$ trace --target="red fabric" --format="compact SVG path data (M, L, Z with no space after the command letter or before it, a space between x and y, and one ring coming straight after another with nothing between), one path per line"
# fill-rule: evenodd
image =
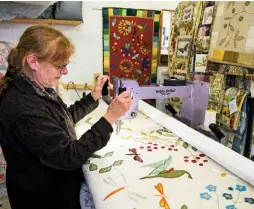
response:
M151 18L129 17L111 16L109 21L110 27L110 56L110 71L109 76L112 83L114 76L121 78L121 77L134 79L138 81L139 84L144 85L151 83L151 67L153 39L153 19Z

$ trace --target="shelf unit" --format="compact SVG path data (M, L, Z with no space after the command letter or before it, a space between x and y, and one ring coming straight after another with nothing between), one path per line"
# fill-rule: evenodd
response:
M82 21L74 20L64 20L48 19L42 19L26 18L13 18L15 19L7 20L2 20L2 22L19 23L29 23L40 24L61 25L71 25L76 26L82 24Z

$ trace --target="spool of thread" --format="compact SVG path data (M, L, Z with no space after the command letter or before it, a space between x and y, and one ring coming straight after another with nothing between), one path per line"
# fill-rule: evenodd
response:
M216 124L216 111L212 110L206 110L205 114L204 125L204 126L209 127L209 125L213 123Z

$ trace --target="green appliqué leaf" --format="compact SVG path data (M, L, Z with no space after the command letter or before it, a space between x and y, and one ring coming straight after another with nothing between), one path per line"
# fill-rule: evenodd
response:
M226 48L230 43L231 40L229 39L225 45Z
M243 36L239 36L235 39L238 41L240 41L244 39L246 38Z
M187 149L189 145L187 145L189 144L185 142L181 145L186 149Z
M105 154L104 157L111 157L113 154L113 152L109 152Z
M97 170L98 166L95 164L91 163L89 167L89 171L93 171Z
M191 147L193 151L195 151L196 153L197 149L198 148L193 147Z
M123 162L123 160L118 160L114 162L113 165L114 166L120 166Z
M250 5L250 1L246 1L245 4L245 6L249 6Z
M104 158L102 156L95 154L94 154L90 157L95 158L100 158L98 159Z
M149 135L153 134L155 131L153 130L151 131L150 131Z
M108 166L110 167L101 168L99 171L99 173L105 173L111 171L112 166Z
M226 37L224 38L219 42L219 46L223 45L226 40Z
M125 20L125 22L127 25L131 25L131 22L127 20Z
M143 132L141 132L141 134L147 136L147 134Z
M229 26L231 31L234 32L235 31L234 27L230 24Z
M183 209L187 209L189 208L185 205L184 205L180 208Z
M239 32L239 28L235 34L235 38L237 38L239 34L240 30Z
M184 170L175 170L171 171L166 170L162 171L157 175L153 176L146 176L139 179L143 180L141 179L155 178L159 178L157 177L164 178L178 178L184 175L185 174L187 174L188 178L191 179L192 179L192 177L190 173Z
M132 26L129 26L128 29L129 34L130 33L132 28Z
M228 20L232 19L230 18L232 17L226 17L223 19Z

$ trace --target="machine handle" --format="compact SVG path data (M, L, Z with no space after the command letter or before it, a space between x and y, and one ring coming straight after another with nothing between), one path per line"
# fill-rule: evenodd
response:
M104 85L102 91L102 96L108 96L108 80L107 80Z
M126 89L125 87L121 88L123 87L119 87L118 91L118 95L119 95L123 92L127 90Z
M220 131L219 126L213 123L209 125L209 128L215 135L220 141L221 143L222 141L225 137L225 136L221 130Z
M173 116L173 117L177 114L176 110L172 107L172 104L171 106L168 102L165 106L165 108L169 111L170 111Z

